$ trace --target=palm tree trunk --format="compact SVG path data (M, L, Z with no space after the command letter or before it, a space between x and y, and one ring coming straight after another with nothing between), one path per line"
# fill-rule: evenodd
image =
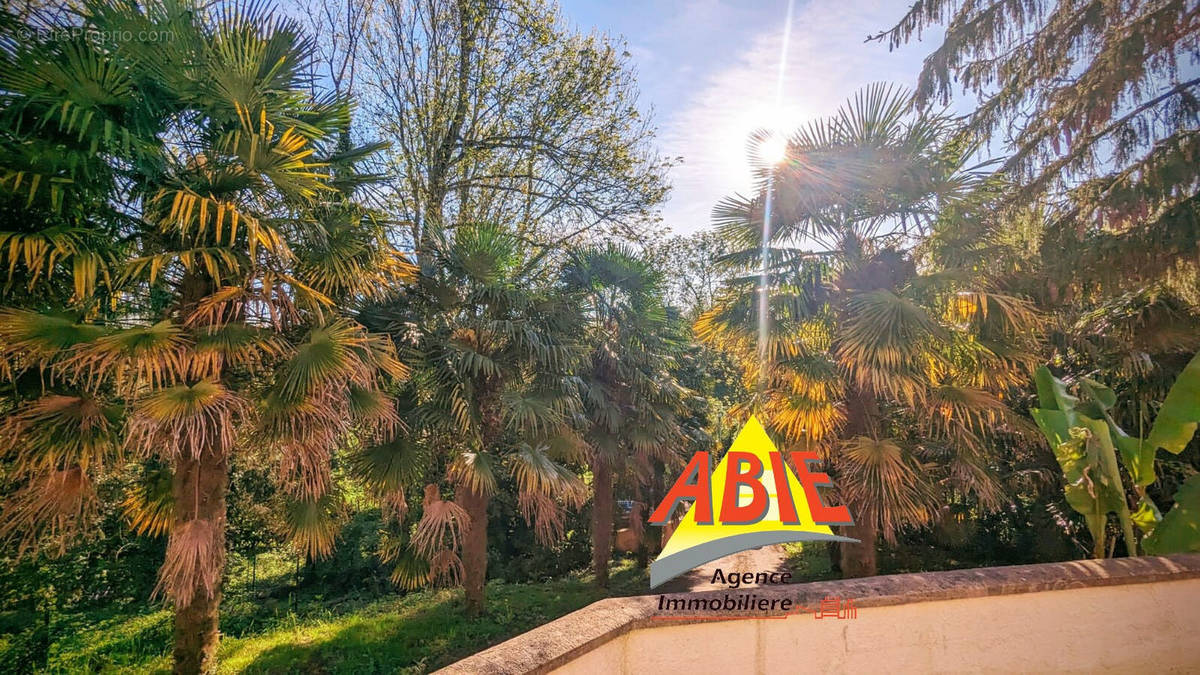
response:
M855 525L840 527L840 533L844 536L859 540L859 543L839 542L837 547L840 558L841 573L843 578L853 578L877 575L877 531L874 523L867 515L868 511L861 505L849 504L851 514L855 520ZM869 395L859 391L856 387L851 387L846 400L847 422L845 431L851 435L864 435L873 436L871 426L871 414L876 408L876 401Z
M460 485L456 491L456 501L467 513L470 518L470 525L464 534L462 546L463 580L466 603L466 614L472 617L477 616L483 612L485 604L485 586L487 567L487 512L489 497L476 491L465 485Z
M866 519L860 519L855 525L842 527L841 533L848 537L859 539L861 543L855 544L843 542L839 544L840 564L843 578L851 578L873 576L878 573L876 544L877 534L874 524Z
M594 584L599 588L606 588L608 584L609 566L612 550L614 483L613 471L610 463L603 459L596 459L593 468L593 484L594 494L592 514L592 534L593 548L592 557L594 576Z
M217 579L222 577L225 564L225 547L227 460L207 452L198 459L180 458L177 462L173 485L176 524L199 520L209 521L215 540L210 548L215 558L204 563L212 565ZM219 638L219 608L221 600L221 589L219 581L211 593L199 583L176 598L176 610L174 630L174 673L181 675L194 675L214 672Z

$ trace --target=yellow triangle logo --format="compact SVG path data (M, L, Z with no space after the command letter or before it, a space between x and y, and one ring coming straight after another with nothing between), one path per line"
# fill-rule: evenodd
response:
M650 568L650 587L654 588L689 570L727 555L768 545L794 541L835 541L858 542L854 539L835 535L828 525L815 523L804 487L790 466L780 458L773 462L770 454L780 454L762 426L755 417L751 416L711 475L712 507L715 512L724 504L730 457L740 453L754 455L762 469L759 479L767 495L766 511L756 522L724 523L718 519L709 524L697 522L697 503L691 506ZM785 473L791 502L794 506L799 523L785 523L780 511L779 481L773 472L780 467ZM737 504L744 506L753 501L754 493L750 485L738 485Z

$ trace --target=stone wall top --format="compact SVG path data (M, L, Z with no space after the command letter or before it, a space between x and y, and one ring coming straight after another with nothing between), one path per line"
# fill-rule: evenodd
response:
M759 598L790 598L801 606L814 606L827 596L850 598L860 608L943 600L1163 581L1200 577L1200 553L1158 557L1121 558L906 574L778 586L672 594L666 597L702 598L754 592ZM659 595L604 599L444 668L439 673L489 673L507 675L548 672L632 630L654 626L706 621L690 612L659 610ZM771 617L771 612L755 613L757 618Z

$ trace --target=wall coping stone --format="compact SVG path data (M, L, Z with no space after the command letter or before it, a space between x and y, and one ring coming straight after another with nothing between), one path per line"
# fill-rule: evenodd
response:
M922 602L1200 578L1200 553L1155 557L1120 558L889 575L854 579L697 592L665 594L669 598L718 598L753 593L762 598L790 598L801 607L815 607L827 596L852 599L856 607L863 608ZM547 673L631 631L644 628L712 621L695 617L696 612L658 610L658 594L604 599L445 667L437 673L510 675ZM786 618L784 612L753 612L756 618Z

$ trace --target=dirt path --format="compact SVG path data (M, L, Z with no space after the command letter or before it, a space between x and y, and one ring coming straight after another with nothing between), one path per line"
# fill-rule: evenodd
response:
M711 581L715 570L719 568L726 574L733 572L786 572L786 553L781 545L772 545L738 553L707 563L656 588L654 593L675 593L679 592L727 589L728 585L719 583L714 585ZM741 588L754 587L758 584L742 584Z

